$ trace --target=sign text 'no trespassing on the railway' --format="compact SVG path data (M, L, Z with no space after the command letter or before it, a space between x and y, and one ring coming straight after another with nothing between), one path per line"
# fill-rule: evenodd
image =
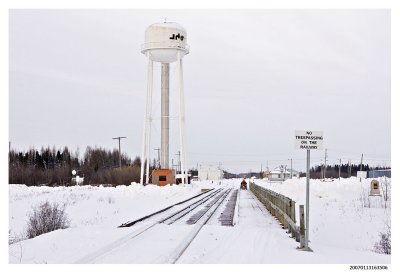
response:
M296 149L315 150L319 150L323 149L323 132L321 131L302 131L296 130L295 133L295 147Z

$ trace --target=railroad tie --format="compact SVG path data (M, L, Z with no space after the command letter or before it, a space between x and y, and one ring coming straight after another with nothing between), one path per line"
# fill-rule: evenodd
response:
M211 207L227 192L222 192L215 197L207 204L206 204L204 208L193 215L185 222L190 225L197 223L197 222L209 209Z

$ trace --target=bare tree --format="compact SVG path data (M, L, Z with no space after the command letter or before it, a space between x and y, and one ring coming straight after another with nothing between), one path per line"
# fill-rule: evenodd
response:
M33 238L42 234L50 232L59 229L64 229L69 227L70 220L68 218L67 214L65 213L66 205L61 205L57 203L50 204L48 201L46 201L33 209L33 213L29 217L27 229L26 233L28 238Z

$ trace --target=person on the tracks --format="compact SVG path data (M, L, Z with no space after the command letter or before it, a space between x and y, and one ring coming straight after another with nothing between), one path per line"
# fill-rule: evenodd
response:
M245 177L244 177L241 183L240 189L241 188L243 190L247 190L247 183L245 179Z

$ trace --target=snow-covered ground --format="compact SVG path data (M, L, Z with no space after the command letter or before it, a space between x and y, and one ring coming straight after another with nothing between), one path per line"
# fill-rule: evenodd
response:
M196 238L178 261L178 263L370 263L376 264L390 263L390 255L383 255L372 252L373 245L378 240L379 232L384 231L385 222L390 221L390 203L385 210L383 203L370 199L371 208L367 207L369 180L360 183L356 178L332 182L311 181L310 245L314 252L305 252L296 250L297 242L289 237L249 191L240 191L238 202L238 212L237 225L233 227L221 226L212 221L202 229ZM17 185L9 185L9 228L11 237L22 237L32 207L46 200L67 204L66 211L71 221L71 228L56 231L30 239L17 242L9 246L9 263L71 263L78 262L119 240L124 240L144 226L140 223L130 228L115 228L120 224L140 217L200 193L201 188L222 187L239 187L240 180L224 180L220 183L208 181L197 182L187 186L168 186L164 187L132 185L113 188L92 187L88 186L51 188L47 187L29 187ZM161 263L166 262L169 254L190 231L191 227L183 224L171 226L160 224L151 231L137 237L114 251L114 255L97 258L91 262L110 263ZM255 180L257 184L289 196L299 204L305 204L305 179L294 179L279 183L268 183L262 180Z
M79 186L67 187L28 187L24 185L10 185L9 188L9 228L11 237L22 237L25 230L29 215L34 207L43 202L48 201L51 203L56 202L62 204L66 204L66 211L71 221L70 228L115 227L125 222L136 219L175 203L191 197L200 191L199 187L194 185L190 185L183 187L175 185L166 187L159 187L152 185L144 187L135 183L130 186L106 187Z
M363 179L361 183L359 179L354 177L347 179L335 180L331 182L323 182L319 180L310 180L310 239L312 247L327 246L345 249L368 251L372 251L374 245L379 239L379 233L385 231L388 224L390 225L391 213L391 202L384 202L384 195L380 196L369 196L371 183L372 179ZM255 180L256 184L287 196L296 202L296 212L297 220L299 214L298 209L300 204L306 204L306 178L299 179L295 178L286 181L282 183L271 183L261 180ZM381 185L384 189L387 182L388 194L390 197L390 179L381 178Z

